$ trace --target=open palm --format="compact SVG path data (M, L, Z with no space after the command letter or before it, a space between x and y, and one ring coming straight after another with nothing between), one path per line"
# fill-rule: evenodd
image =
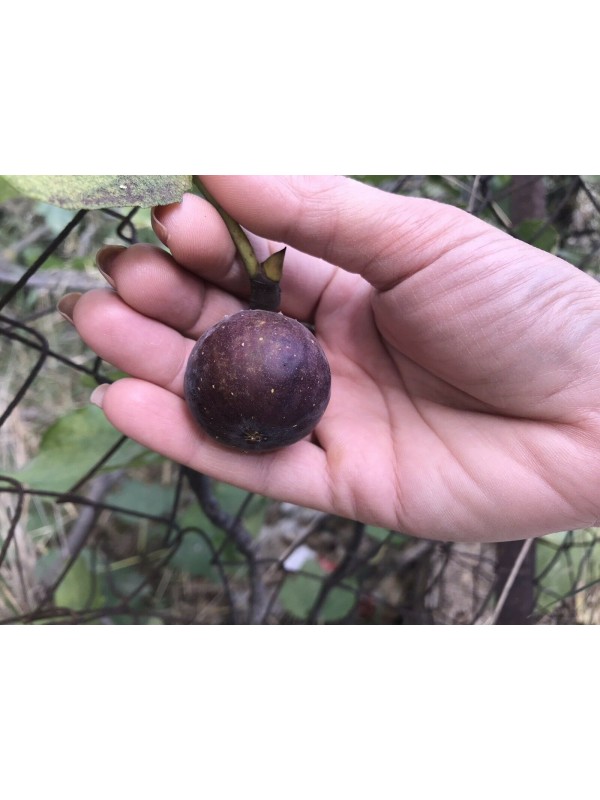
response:
M224 207L254 235L253 243L261 259L283 242L289 246L282 287L284 313L313 322L332 366L332 400L312 439L273 453L248 456L214 444L194 423L182 398L185 363L196 338L218 319L243 307L249 285L225 227L213 208L196 196L156 212L155 230L171 252L143 245L105 252L100 261L116 290L95 290L77 300L71 313L84 340L102 357L132 376L100 391L103 412L119 430L141 443L199 471L259 493L429 538L487 540L515 539L594 523L600 515L600 427L599 423L600 289L595 281L559 259L517 241L461 211L429 201L396 197L342 178L295 179L222 177L202 179Z

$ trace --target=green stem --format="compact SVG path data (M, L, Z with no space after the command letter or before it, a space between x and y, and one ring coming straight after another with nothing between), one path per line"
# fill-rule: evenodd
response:
M285 248L273 254L261 263L258 259L246 234L239 224L228 214L204 186L198 177L194 176L193 180L196 187L204 197L218 212L226 225L240 257L247 271L250 281L250 308L278 311L280 303L280 282L282 274Z

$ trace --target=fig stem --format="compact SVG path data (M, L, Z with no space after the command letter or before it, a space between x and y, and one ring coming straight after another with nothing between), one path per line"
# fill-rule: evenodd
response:
M250 278L253 278L259 271L260 265L249 240L246 234L239 224L229 215L203 185L198 176L194 176L193 181L196 186L208 202L218 211L226 225Z
M278 312L280 304L280 283L286 247L282 249L272 254L260 264L258 273L250 278L251 288L250 292L249 305L250 309L259 309Z
M239 255L247 271L251 283L249 304L250 308L274 311L278 311L280 304L280 288L279 283L281 279L286 248L272 254L262 263L258 259L245 232L236 220L231 217L205 187L198 176L194 176L193 181L196 187L207 201L217 210L224 222L230 234Z

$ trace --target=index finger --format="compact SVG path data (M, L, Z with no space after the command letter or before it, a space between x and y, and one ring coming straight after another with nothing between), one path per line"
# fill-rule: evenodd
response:
M482 234L506 236L487 224L456 208L432 200L395 195L342 176L201 176L202 181L221 204L239 223L259 235L276 239L362 276L378 290L386 290L438 259L458 244Z
M181 202L157 208L153 212L153 224L156 234L169 249L176 262L205 280L242 298L249 296L250 282L245 269L236 255L235 247L228 230L216 209L200 196L185 194ZM307 321L311 320L322 293L331 280L337 269L322 260L298 251L291 247L287 249L281 285L282 295L282 310L288 315ZM248 234L260 261L283 246L278 242Z

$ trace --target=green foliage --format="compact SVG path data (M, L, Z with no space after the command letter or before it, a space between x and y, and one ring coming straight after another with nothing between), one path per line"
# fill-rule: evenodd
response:
M206 516L198 504L195 503L190 506L178 516L179 521L184 529L191 528L197 528L202 530L208 534L211 541L218 548L224 539L224 534L222 530L212 523Z
M519 239L545 251L555 253L558 246L559 240L559 233L552 225L542 220L529 219L522 222L514 228L513 233Z
M352 175L351 177L362 182L372 186L379 187L398 178L398 176L392 175Z
M77 611L88 609L101 608L106 602L99 577L91 567L92 557L91 552L84 550L75 561L64 578L56 589L54 600L56 606Z
M66 491L100 460L110 448L114 446L121 436L109 423L100 409L91 405L84 408L67 413L47 429L43 437L37 454L26 466L19 470L5 473L34 489L59 492ZM110 471L132 465L147 453L146 449L128 439L111 457L103 467L103 471Z
M120 208L136 206L148 207L181 201L183 194L192 189L191 176L167 176L163 175L133 176L124 175L82 176L26 176L3 176L0 180L0 200L20 194L66 209L81 209Z
M376 541L381 543L386 542L400 548L410 538L396 531L385 529L370 525L366 525L365 528L365 534Z
M548 535L538 540L536 548L536 576L541 585L537 604L539 612L548 612L563 599L585 585L600 580L600 528L588 528L573 531L561 532Z
M234 517L245 502L248 494L246 491L222 482L216 482L214 486L215 495L221 507ZM245 510L243 516L243 522L248 531L254 536L258 534L263 522L266 505L266 498L256 495Z
M153 592L152 584L135 564L128 563L124 565L118 564L111 564L98 574L106 599L106 603L110 605L117 605L127 598L127 607L135 611L145 610ZM131 620L130 615L113 614L110 618L114 624L129 624Z
M387 540L390 536L390 532L389 530L370 525L365 527L365 533L371 538L379 542L383 542Z
M104 557L98 559L96 552L85 547L81 552L55 590L53 600L56 607L77 611L86 611L119 605L127 597L128 607L136 611L142 611L152 592L152 585L132 561L109 564ZM41 580L51 585L59 576L64 556L58 548L53 548L41 557L36 564L36 573ZM127 624L132 620L128 614L108 614L104 615L114 624ZM160 620L154 618L146 620L146 624L162 624ZM135 598L129 598L135 593Z
M1 203L11 198L19 195L19 191L14 188L4 176L0 176L0 203Z
M35 213L43 219L50 232L53 237L57 236L73 218L73 211L68 209L42 202L37 202L34 207ZM52 264L52 258L45 263L44 267L60 266L64 266L64 258L57 255L53 257L56 263ZM70 264L71 268L74 265Z
M220 552L222 562L239 562L239 553L233 543L222 529L210 521L198 504L194 502L178 518L180 524L186 532L180 546L168 564L185 574L209 577L215 577L215 572L210 563L212 556L209 544L198 531L202 531L214 549ZM220 507L232 517L236 517L246 502L248 495L246 491L225 483L215 481L213 487L215 497ZM255 537L261 529L267 504L266 498L256 495L245 507L241 518L244 527ZM225 571L236 572L238 567L228 567Z
M174 568L187 575L211 578L215 576L215 570L211 563L212 557L212 552L207 542L201 535L194 531L190 531L185 533L180 544L173 557L169 560L169 565Z
M306 620L314 606L317 599L326 574L320 565L315 560L308 560L300 573L287 576L279 595L280 602L286 611L300 620ZM334 622L343 618L351 611L356 602L356 595L353 590L356 586L356 582L352 579L344 582L348 589L338 585L329 592L320 610L318 617L318 622Z
M161 485L156 483L148 484L137 480L131 479L125 481L117 488L109 492L106 499L109 504L119 506L128 510L154 516L160 516L166 514L172 506L174 495L174 487ZM129 520L131 516L123 512L115 512L116 515Z

